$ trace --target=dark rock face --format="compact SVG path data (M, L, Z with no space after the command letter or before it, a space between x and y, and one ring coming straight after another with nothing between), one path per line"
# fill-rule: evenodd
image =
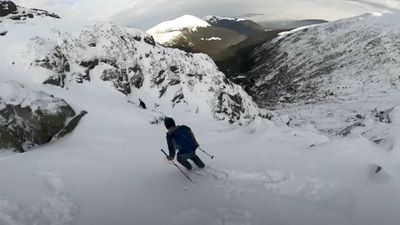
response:
M5 108L0 110L0 116L6 122L0 125L0 148L11 149L16 151L23 152L30 147L37 145L41 145L50 142L53 136L63 129L65 121L70 117L75 115L74 111L70 106L65 103L65 106L61 106L56 113L51 113L38 109L33 112L31 107L18 105L6 104Z
M216 113L223 113L229 115L229 121L230 123L234 123L235 121L240 119L240 116L243 111L243 100L241 96L239 94L233 95L232 95L222 92L218 98L218 104L217 108ZM230 102L227 105L226 102Z
M13 13L17 11L17 6L11 1L0 1L0 17L3 17Z
M16 82L6 82L1 84L0 88L5 90L0 97L0 149L7 149L20 152L23 152L32 147L48 143L57 137L61 137L68 133L72 132L78 123L80 118L87 114L83 112L77 117L73 118L66 127L66 122L71 118L75 116L75 112L68 103L61 99L48 94L30 89Z
M70 133L76 128L80 121L88 112L83 110L68 123L54 138L59 139L57 138L61 138Z
M391 115L393 111L394 107L392 108L391 108L387 110L383 111L379 111L379 113L376 109L374 112L376 120L383 123L392 123L392 120Z
M27 9L16 5L11 1L0 1L0 17L10 16L9 17L9 19L18 21L21 20L25 20L33 18L36 16L45 17L60 18L59 16L53 13L51 13L45 10L37 9Z
M103 71L103 73L100 78L104 81L112 81L115 88L119 91L126 95L128 95L131 93L131 89L129 80L127 75L127 71L125 69L123 70L112 68L113 69L108 69Z
M128 73L133 73L133 74L131 78L130 82L132 86L138 88L138 89L142 87L143 85L144 79L144 75L141 68L137 65L136 66L128 69Z
M50 77L45 81L44 80L43 84L48 84L61 87L63 88L65 85L65 81L66 75L64 74L57 74L55 75L54 75Z
M178 73L179 70L177 66L171 66L170 69L173 73Z
M52 57L50 57L46 56L46 57L42 59L38 59L33 62L34 65L42 67L46 69L48 69L57 73L57 74L50 77L45 81L44 80L44 84L48 84L57 86L64 87L64 81L66 77L65 73L69 72L70 70L70 65L66 57L60 50L57 46L53 52Z
M151 45L155 46L156 43L155 42L154 38L151 36L147 36L144 38L144 42Z

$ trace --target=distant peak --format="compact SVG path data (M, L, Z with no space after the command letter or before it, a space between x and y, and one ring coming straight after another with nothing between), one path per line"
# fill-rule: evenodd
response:
M151 34L163 33L176 31L180 31L183 29L189 29L194 31L195 30L199 27L206 27L211 26L209 23L195 16L191 15L183 15L183 16L176 18L176 19L163 22L148 30L147 32Z

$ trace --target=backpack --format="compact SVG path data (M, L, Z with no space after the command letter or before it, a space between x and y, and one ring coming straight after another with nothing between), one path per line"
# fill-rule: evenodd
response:
M174 132L173 136L176 146L179 150L180 154L184 154L194 152L197 148L199 146L197 142L194 138L193 134L190 128L186 126L179 126Z

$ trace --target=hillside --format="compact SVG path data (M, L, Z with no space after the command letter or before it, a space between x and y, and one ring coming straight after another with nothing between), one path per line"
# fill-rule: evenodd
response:
M398 45L397 34L397 23L391 21L397 18L399 14L387 14L381 15L371 14L361 16L306 28L301 28L284 34L258 49L255 55L257 59L256 63L249 74L250 79L255 86L246 89L260 97L255 99L261 106L274 105L279 103L310 102L326 101L332 98L356 98L361 95L366 96L385 91L396 91L398 79L396 66L399 59L396 54Z
M212 16L208 16L202 19L192 16L186 15L170 21L163 22L148 30L147 32L153 36L157 42L167 46L176 48L190 52L200 52L208 55L215 60L222 58L221 52L229 47L240 43L250 36L264 32L265 28L251 21L237 19Z
M208 56L201 54L192 54L158 45L151 37L142 31L119 26L105 22L64 19L46 15L20 16L21 20L9 19L13 15L24 15L35 10L17 6L10 13L0 17L0 99L0 145L5 131L30 145L33 134L45 143L32 146L23 153L12 152L7 146L0 147L0 225L110 225L115 224L164 225L258 225L262 224L331 225L392 225L397 223L400 214L399 173L400 96L394 92L390 95L379 93L372 100L361 95L359 102L347 102L338 97L334 102L281 108L280 115L259 109L242 88L228 81ZM195 151L206 164L206 168L184 171L191 179L192 183L173 165L165 159L161 149L167 150L166 131L162 121L165 116L172 116L178 124L189 125L202 149L213 155L213 159L199 150ZM390 110L371 112L367 115L357 115L354 111L355 106L364 110L383 105L379 100L383 100ZM374 27L382 24L382 20L371 19L367 16L351 23ZM54 136L46 121L50 121L63 130L77 124L72 133L59 132ZM320 126L332 129L352 123L356 124L337 133L326 133ZM0 13L10 9L11 2L0 0ZM331 115L338 112L351 116L342 121ZM147 104L146 110L139 107L138 97ZM307 115L302 124L294 115ZM85 117L74 117L80 110Z

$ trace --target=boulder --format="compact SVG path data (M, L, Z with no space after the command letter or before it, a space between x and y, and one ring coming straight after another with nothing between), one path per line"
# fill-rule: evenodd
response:
M64 100L45 93L40 91L35 91L25 87L17 82L5 82L0 85L0 149L6 149L21 152L23 152L32 147L48 143L56 135L66 127L66 123L70 118L75 116L75 111Z
M13 13L13 12L17 11L17 6L11 1L0 1L0 17L3 17Z

